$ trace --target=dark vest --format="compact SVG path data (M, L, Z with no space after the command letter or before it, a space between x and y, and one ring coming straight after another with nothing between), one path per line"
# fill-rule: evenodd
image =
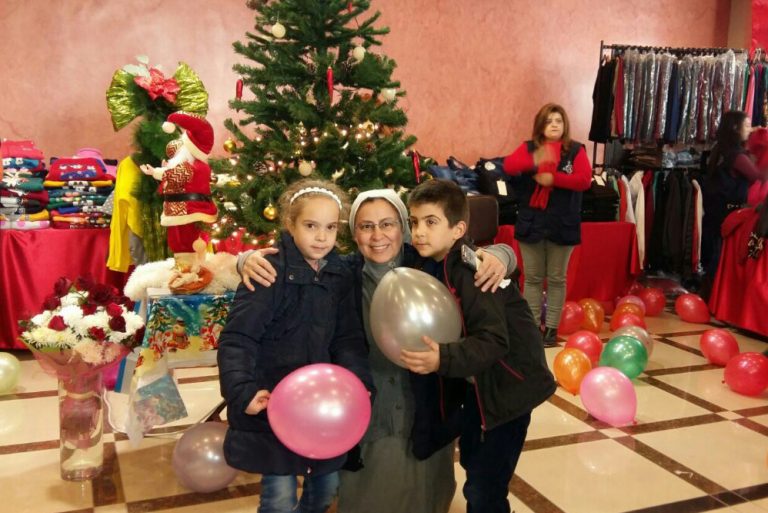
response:
M525 243L534 243L543 240L547 240L560 245L576 245L581 242L580 233L582 197L582 192L554 187L551 192L547 206L544 210L532 208L528 204L537 184L533 179L533 174L527 173L521 175L513 182L519 199L519 212L515 228L515 239ZM562 148L557 172L569 174L573 172L573 162L583 145L576 141L572 141L569 151ZM532 154L534 150L534 141L526 141L528 152Z

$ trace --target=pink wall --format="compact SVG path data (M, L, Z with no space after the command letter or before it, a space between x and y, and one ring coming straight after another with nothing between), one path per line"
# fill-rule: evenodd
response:
M570 114L575 138L586 140L591 112L591 94L597 66L600 41L652 45L689 46L724 46L727 42L730 0L649 0L641 2L600 0L524 0L373 0L373 7L382 10L381 23L391 27L382 50L399 63L395 74L409 94L402 103L410 118L409 131L420 137L416 149L441 161L452 154L468 162L504 154L529 135L535 110L548 100L562 103ZM94 0L3 0L0 4L0 63L0 138L33 138L47 156L65 156L84 146L100 147L106 156L120 158L130 152L130 128L114 134L105 105L105 93L113 72L142 53L171 73L181 59L198 72L210 93L210 119L217 131L216 153L222 155L221 144L227 135L221 122L232 115L226 103L234 94L236 76L230 69L236 58L230 44L252 27L252 13L241 0L134 0L130 2Z

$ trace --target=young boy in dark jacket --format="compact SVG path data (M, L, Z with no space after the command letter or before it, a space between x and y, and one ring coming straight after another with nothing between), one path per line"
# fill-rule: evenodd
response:
M443 180L429 180L415 188L409 198L410 220L413 245L420 255L441 265L426 265L424 269L443 281L461 304L465 337L453 343L439 345L428 337L423 337L428 350L424 352L402 351L402 361L410 371L420 374L436 373L444 376L465 378L472 383L465 397L462 425L459 443L461 464L466 472L466 482L463 490L469 513L508 513L510 508L507 498L508 486L523 447L532 410L554 393L556 387L554 379L546 364L540 333L529 307L515 286L511 285L494 293L481 291L474 286L474 270L462 262L461 245L470 243L466 238L469 210L465 195L455 183Z

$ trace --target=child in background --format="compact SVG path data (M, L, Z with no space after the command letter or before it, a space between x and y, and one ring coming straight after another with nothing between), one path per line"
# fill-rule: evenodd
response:
M284 376L301 367L315 363L334 363L353 371L371 391L372 385L362 327L355 309L351 272L340 260L334 249L341 216L345 215L346 205L344 193L332 183L316 180L302 180L291 185L280 198L280 210L284 227L279 244L279 253L268 257L277 271L278 281L269 288L257 286L253 292L240 285L219 342L218 358L221 392L226 401L229 426L224 445L225 458L232 467L262 474L259 513L291 512L320 513L327 510L337 492L339 471L346 459L346 455L326 460L312 460L292 452L280 442L270 428L265 410L272 390ZM304 475L302 500L297 501L297 475Z
M429 349L424 352L402 351L402 361L410 371L421 374L436 372L443 376L467 378L472 384L465 395L461 433L459 440L460 462L466 473L466 482L463 489L468 513L509 513L510 507L507 498L509 484L524 444L532 410L554 393L556 387L554 379L546 364L540 332L528 305L514 285L499 290L495 293L483 292L474 286L474 270L462 262L461 246L470 242L464 238L469 220L469 209L465 195L455 183L444 180L429 180L416 187L409 197L410 221L413 245L421 256L427 258L423 269L444 282L460 302L463 317L464 337L456 342L440 345L425 335L424 340Z

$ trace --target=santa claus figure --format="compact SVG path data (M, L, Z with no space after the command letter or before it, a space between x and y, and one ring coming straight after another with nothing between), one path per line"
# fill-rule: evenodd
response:
M171 280L171 289L175 285L184 289L178 292L192 292L202 289L210 280L209 273L199 271L199 266L203 263L208 236L200 227L200 223L213 224L217 219L217 209L211 198L211 170L206 160L213 147L213 129L205 119L195 114L179 112L170 114L162 129L171 134L177 126L183 130L181 137L170 142L165 149L168 159L161 167L141 166L142 171L160 181L159 192L163 199L163 211L161 217L161 225L167 227L167 239L181 275Z

